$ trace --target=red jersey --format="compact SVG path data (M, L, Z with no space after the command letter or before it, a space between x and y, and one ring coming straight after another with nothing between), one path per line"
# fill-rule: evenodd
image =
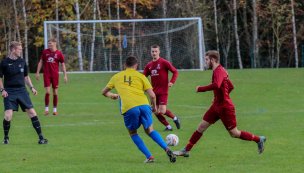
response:
M153 88L153 92L154 90L155 94L168 94L168 85L169 81L168 76L168 71L172 72L172 77L170 81L171 83L175 83L176 80L178 76L178 72L176 68L168 61L162 58L157 59L159 60L149 62L145 67L143 74L146 76L151 76L151 81Z
M229 80L227 71L220 65L215 69L214 69L212 78L212 82L211 84L206 86L202 86L198 88L197 92L203 92L213 90L214 94L214 97L213 104L223 106L225 107L234 106L229 94L233 89L234 87L231 81Z
M64 63L64 57L62 53L58 50L54 51L54 52L49 49L44 49L40 58L42 60L43 64L43 70L44 76L55 76L59 75L59 63Z

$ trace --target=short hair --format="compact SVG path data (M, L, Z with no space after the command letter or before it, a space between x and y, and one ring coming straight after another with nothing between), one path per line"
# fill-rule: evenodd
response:
M131 67L138 63L138 61L136 57L134 56L131 56L127 57L127 58L125 62L126 67Z
M211 50L207 51L205 55L210 57L211 58L215 59L216 62L219 62L220 58L220 55L218 51L214 50Z
M152 48L156 48L160 49L160 46L156 44L155 44L150 47Z
M11 51L17 47L17 46L21 46L22 44L20 42L16 41L12 41L9 46L10 51Z
M54 38L50 38L48 41L48 42L52 42L57 43L57 40Z

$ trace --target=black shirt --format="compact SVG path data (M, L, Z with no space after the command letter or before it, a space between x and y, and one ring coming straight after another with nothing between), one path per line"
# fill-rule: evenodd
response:
M27 76L28 76L28 72L26 64L24 59L20 58L20 57L15 60L11 59L7 57L1 61L0 68L0 78L3 78L4 76L4 88L20 88L25 87L25 81L24 77Z

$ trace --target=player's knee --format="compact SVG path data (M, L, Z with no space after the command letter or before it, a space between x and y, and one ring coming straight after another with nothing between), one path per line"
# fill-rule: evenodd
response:
M8 110L6 111L5 112L4 119L7 121L11 121L12 119L13 111Z
M238 131L229 131L230 136L234 138L239 138L240 135L239 135Z

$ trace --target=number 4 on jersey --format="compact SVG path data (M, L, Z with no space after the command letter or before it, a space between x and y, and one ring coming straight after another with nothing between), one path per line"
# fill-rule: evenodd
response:
M125 74L124 78L124 82L127 83L129 83L129 87L130 86L132 82L131 77L131 76L128 77L128 81L127 78L127 76Z

